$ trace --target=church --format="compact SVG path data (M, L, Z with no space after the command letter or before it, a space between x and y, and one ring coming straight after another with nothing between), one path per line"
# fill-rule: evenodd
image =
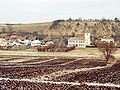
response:
M81 48L85 48L86 46L90 46L90 33L81 33L83 34L79 34L74 37L69 38L68 41L68 47L71 46L75 45L77 47Z

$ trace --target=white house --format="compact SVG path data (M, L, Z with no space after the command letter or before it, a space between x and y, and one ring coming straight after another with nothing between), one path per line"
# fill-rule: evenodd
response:
M81 48L85 48L86 46L90 46L90 33L86 33L78 35L76 37L72 37L69 39L68 40L68 46L73 46L74 45Z
M4 38L0 38L0 46L7 46L7 42Z
M19 46L23 45L18 42L14 40L9 40L8 43L9 46L15 46L13 45Z
M25 39L23 42L25 46L31 46L31 40Z
M16 40L20 43L22 43L24 42L20 39L18 39Z
M14 45L18 46L22 46L23 45L19 42L20 38L19 40L20 36L16 35L11 35L9 38L8 42L8 46L16 46Z
M39 40L33 40L35 41L31 41L31 46L40 46L42 42Z
M46 46L54 44L52 41L49 41L45 43Z
M108 43L113 42L114 44L114 39L111 37L103 37L102 39L101 37L101 42L110 42Z

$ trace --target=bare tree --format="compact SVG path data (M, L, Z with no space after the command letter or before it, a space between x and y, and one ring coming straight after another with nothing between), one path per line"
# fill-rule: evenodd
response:
M13 26L10 24L6 24L7 26L7 31L6 32L11 35L13 32Z
M100 52L102 52L104 57L106 60L107 63L109 60L114 60L115 58L113 54L115 54L115 53L117 49L117 47L115 43L111 42L102 42L100 41L96 43L97 46Z

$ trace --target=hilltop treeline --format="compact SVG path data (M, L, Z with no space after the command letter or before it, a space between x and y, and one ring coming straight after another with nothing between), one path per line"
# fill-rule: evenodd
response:
M88 19L84 20L80 18L78 19L74 19L70 18L66 20L62 19L58 20L56 20L52 22L31 24L24 24L16 25L12 25L13 29L13 31L18 33L21 32L31 32L31 33L35 32L39 34L40 36L49 35L51 37L55 36L54 35L58 37L69 36L67 37L72 36L74 36L78 34L88 32L86 33L91 33L91 40L93 41L97 38L103 37L106 36L110 36L114 38L116 40L114 41L120 42L119 39L120 41L120 20L117 18L113 19L115 20L107 19ZM4 32L8 32L7 30L7 26L9 25L0 25L0 30Z
M78 34L88 32L86 33L91 33L91 40L94 41L96 39L98 39L105 36L110 36L114 38L117 43L120 43L120 20L116 18L114 20L108 19L85 19L87 20L83 19L85 20L80 19L76 19L76 20L70 18L67 20L61 20L63 19L59 20L53 21L51 26L49 28L49 32L53 33L51 34L61 35L70 36L70 35L74 36Z
M78 19L74 20L70 18L71 19L65 20L59 20L53 21L53 24L49 27L50 31L53 31L53 33L58 33L62 32L60 33L68 35L70 34L74 34L72 33L77 34L87 32L91 33L91 35L95 37L99 36L103 37L101 36L120 36L120 22L116 17L115 20L103 19L99 20L95 19L96 20L91 19L87 20Z

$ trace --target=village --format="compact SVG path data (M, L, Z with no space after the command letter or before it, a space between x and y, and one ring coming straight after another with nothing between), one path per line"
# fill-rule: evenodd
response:
M50 44L55 44L51 41L49 41L45 42L41 40L40 40L36 37L32 35L21 36L17 35L10 35L4 34L6 35L0 35L0 45L1 49L4 49L8 47L14 48L12 47L26 47L27 48L39 46L46 46Z
M91 34L89 33L81 33L74 36L72 36L66 39L66 41L64 41L61 39L63 42L60 42L61 46L59 47L59 46L58 43L51 39L47 39L45 38L41 39L40 37L38 38L37 36L30 34L24 35L20 35L14 34L16 35L12 34L14 35L5 33L6 34L0 34L0 49L8 50L6 49L11 50L13 49L18 50L32 48L39 48L38 52L39 51L46 51L44 50L40 50L41 47L47 49L45 48L51 49L60 47L59 48L61 49L66 48L72 47L73 48L69 50L71 50L75 48L82 48L91 47L95 47L95 44L91 44L91 43L96 42L99 40L103 42L105 41L106 42L113 42L113 43L115 42L113 38L112 37L108 37L104 36L103 38L96 39L95 41L91 41ZM66 50L50 50L53 51L68 51ZM49 51L48 49L47 51Z

